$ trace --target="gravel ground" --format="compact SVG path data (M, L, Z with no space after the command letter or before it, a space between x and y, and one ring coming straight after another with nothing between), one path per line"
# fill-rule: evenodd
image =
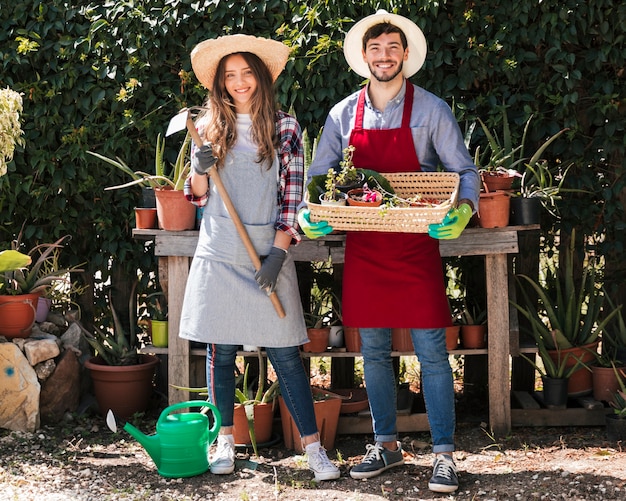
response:
M479 423L460 423L458 427L456 460L460 475L460 490L452 496L437 495L428 491L427 484L431 471L432 458L428 433L402 434L406 464L372 479L357 481L348 477L349 468L360 461L370 435L341 435L329 455L342 469L340 480L315 484L303 458L284 448L280 439L274 446L260 450L261 458L252 457L244 450L239 450L236 471L232 475L216 476L207 473L187 479L167 479L159 476L153 463L142 447L123 431L115 434L108 430L100 417L68 417L64 422L46 426L34 434L0 430L0 500L66 501L143 500L345 500L422 499L497 500L504 499L527 500L622 500L626 499L626 452L617 444L608 444L602 427L574 428L517 428L505 439L494 441ZM148 435L154 431L154 416L133 423Z

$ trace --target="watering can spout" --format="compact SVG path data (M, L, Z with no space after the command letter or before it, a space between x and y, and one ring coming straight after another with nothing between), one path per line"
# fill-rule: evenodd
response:
M161 464L161 441L158 435L153 435L149 436L144 434L131 424L130 423L126 423L123 429L137 440L141 444L152 459L158 469Z

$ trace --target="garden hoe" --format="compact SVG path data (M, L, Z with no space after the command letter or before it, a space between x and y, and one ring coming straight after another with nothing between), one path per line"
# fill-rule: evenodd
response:
M239 217L237 212L222 182L216 167L211 169L209 174L215 185L219 194L223 201L241 239L257 272L261 266L261 261L245 228ZM189 108L183 108L176 116L171 119L166 132L166 137L172 134L187 128L188 131L197 147L201 147L203 142L196 128L191 116ZM284 319L285 313L276 292L270 292L269 297L279 317Z

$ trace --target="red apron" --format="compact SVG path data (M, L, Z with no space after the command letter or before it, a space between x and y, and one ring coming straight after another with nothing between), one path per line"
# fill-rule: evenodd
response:
M438 241L425 234L380 232L348 232L346 238L342 309L344 325L369 328L379 327L396 328L439 328L451 325L451 317L445 291L444 276ZM371 169L382 173L397 172L422 171L415 151L410 125L413 96L413 86L407 81L401 129L363 129L363 121L366 87L360 92L357 106L355 125L350 138L350 144L355 146L353 161L357 168Z

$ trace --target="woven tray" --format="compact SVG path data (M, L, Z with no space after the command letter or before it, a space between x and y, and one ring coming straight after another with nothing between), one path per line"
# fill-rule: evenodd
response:
M318 203L307 202L310 212L310 218L312 222L327 221L333 230L348 231L362 231L428 233L428 225L440 223L457 199L459 182L459 175L455 173L439 172L407 172L405 173L387 173L383 174L394 189L396 195L402 198L410 198L420 194L424 198L438 200L438 204L430 206L400 207L388 208L322 205Z

